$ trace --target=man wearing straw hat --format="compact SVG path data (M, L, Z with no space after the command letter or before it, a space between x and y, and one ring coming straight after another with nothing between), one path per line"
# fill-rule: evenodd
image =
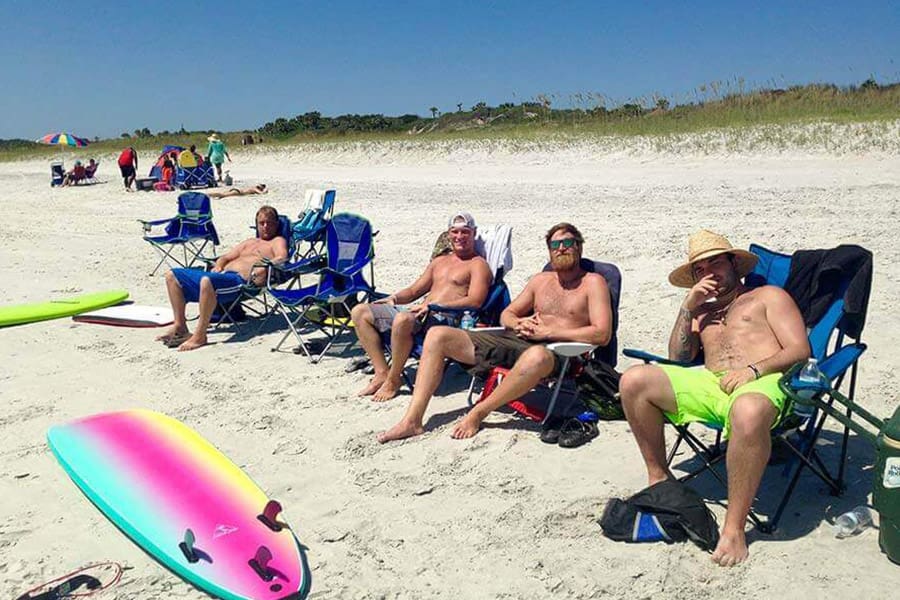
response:
M626 415L644 460L651 485L673 476L667 468L663 426L666 419L676 424L698 421L721 424L727 440L728 506L720 540L711 559L722 566L734 566L749 556L744 531L745 522L771 451L770 429L778 420L785 398L777 383L783 371L811 354L801 312L787 292L775 286L745 287L741 279L753 270L758 257L749 252L734 248L725 237L703 229L689 238L688 261L670 273L669 283L689 290L681 305L669 341L669 359L690 363L703 351L705 369L663 365L643 365L630 368L620 380L620 391Z

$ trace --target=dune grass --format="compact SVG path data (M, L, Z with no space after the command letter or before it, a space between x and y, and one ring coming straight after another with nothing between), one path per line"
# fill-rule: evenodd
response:
M730 92L729 86L711 85L698 87L692 101L668 109L667 102L640 100L608 110L595 98L583 108L551 109L549 100L543 106L532 103L484 107L477 111L449 113L430 119L421 119L418 126L403 132L304 132L282 138L267 136L264 143L281 147L315 143L408 140L503 140L577 139L610 136L645 136L658 139L657 145L674 136L725 129L738 134L744 129L772 125L768 141L776 146L794 143L798 137L777 133L783 127L816 123L877 123L900 119L900 84L883 85L867 82L858 87L844 88L826 84L811 84L787 89ZM186 146L194 144L202 154L207 146L207 131L186 134L108 139L93 143L87 149L73 149L27 144L0 144L0 161L58 157L82 158L117 154L124 146L134 146L143 156L154 155L166 144ZM221 136L231 149L238 147L244 131Z

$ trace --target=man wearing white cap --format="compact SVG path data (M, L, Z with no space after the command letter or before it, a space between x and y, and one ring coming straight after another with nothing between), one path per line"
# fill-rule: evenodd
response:
M421 276L411 285L381 300L368 304L359 304L353 308L351 315L359 341L371 360L375 370L372 380L359 392L359 396L373 396L374 401L385 401L395 397L400 388L403 369L413 347L415 335L434 325L457 325L455 317L445 313L430 313L428 306L433 303L450 309L480 308L486 299L492 279L491 271L486 261L475 252L476 223L471 214L461 211L450 218L447 231L451 252L432 259ZM392 361L389 367L385 357L380 334L390 332ZM421 297L422 303L413 305Z
M744 531L745 522L771 451L770 429L778 422L786 396L777 385L783 371L811 354L803 320L794 300L783 289L769 285L751 289L742 284L742 278L752 271L758 258L750 252L734 248L725 237L703 229L689 238L688 261L670 273L669 282L678 287L690 288L681 305L669 342L669 359L690 362L703 350L705 369L663 365L643 365L630 368L620 380L620 392L626 415L647 467L651 486L672 476L667 467L663 426L666 419L676 424L698 421L721 424L727 440L728 508L720 539L711 559L723 566L733 566L749 556Z

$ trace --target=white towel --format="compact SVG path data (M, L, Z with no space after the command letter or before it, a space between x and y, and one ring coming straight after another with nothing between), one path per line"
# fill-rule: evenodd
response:
M495 278L498 272L502 268L504 274L508 273L513 267L511 244L512 227L508 225L490 225L492 226L479 227L476 242L476 252L486 260L491 269L492 274Z
M306 191L305 200L305 210L323 210L324 205L326 190L320 190L312 189Z

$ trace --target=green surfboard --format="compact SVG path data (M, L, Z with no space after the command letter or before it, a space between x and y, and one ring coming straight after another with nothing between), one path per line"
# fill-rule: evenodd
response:
M16 305L0 307L0 327L4 327L14 325L65 317L118 304L128 298L128 292L123 290L112 290L59 299L41 303Z

